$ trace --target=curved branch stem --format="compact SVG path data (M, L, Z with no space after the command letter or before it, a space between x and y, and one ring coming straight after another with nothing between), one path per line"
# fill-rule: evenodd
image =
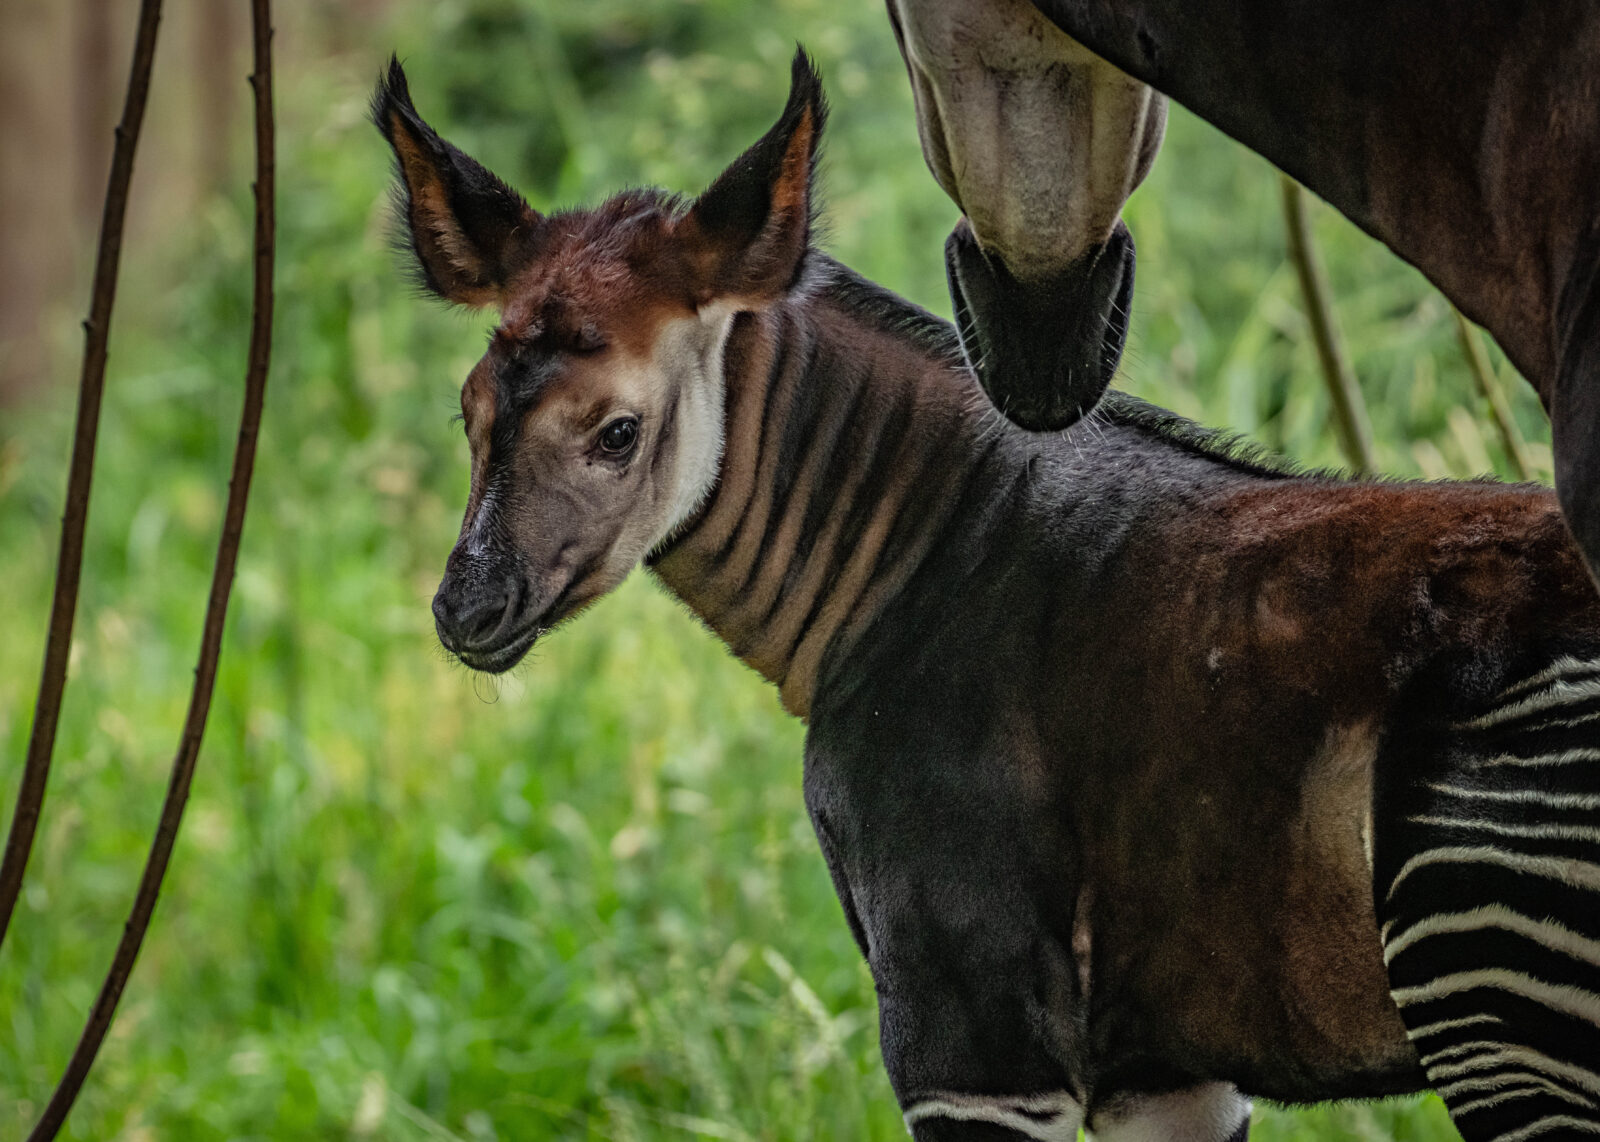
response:
M1525 483L1533 479L1533 470L1524 441L1515 424L1506 395L1493 371L1479 336L1463 314L1452 305L1451 310L1456 322L1458 337L1480 394L1487 402L1510 465L1517 479Z
M55 1138L103 1042L136 959L156 903L188 797L213 692L229 596L234 576L255 456L269 363L273 308L272 284L275 249L275 173L269 0L252 0L256 152L257 162L252 324L241 422L233 462L227 506L209 596L193 690L158 827L133 905L111 967L64 1075L29 1142L48 1142Z
M81 575L85 531L108 351L108 333L115 297L132 168L145 109L162 6L161 0L142 1L122 119L116 128L113 157L103 209L80 379L77 413L54 590L40 683L18 797L0 869L0 946L4 940L22 884L46 790L60 714Z
M1334 421L1345 456L1355 471L1364 473L1376 470L1372 431L1364 400L1354 375L1343 352L1324 270L1318 257L1305 206L1306 191L1288 175L1280 175L1289 254L1297 273L1323 376L1329 390Z

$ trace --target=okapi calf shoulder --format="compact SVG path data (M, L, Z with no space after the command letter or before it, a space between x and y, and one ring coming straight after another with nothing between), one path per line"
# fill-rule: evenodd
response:
M1021 432L988 406L950 328L809 248L810 180L825 113L815 73L797 56L789 103L777 125L694 202L634 191L590 211L543 217L422 124L394 67L374 108L399 157L414 244L429 281L448 299L498 307L502 321L462 396L474 478L465 522L441 587L440 636L472 667L498 671L642 561L807 722L805 798L841 902L878 986L884 1059L917 1139L1027 1139L1243 1139L1252 1095L1297 1102L1437 1088L1470 1139L1600 1130L1600 609L1548 491L1491 484L1370 484L1290 473L1120 393L1063 435Z

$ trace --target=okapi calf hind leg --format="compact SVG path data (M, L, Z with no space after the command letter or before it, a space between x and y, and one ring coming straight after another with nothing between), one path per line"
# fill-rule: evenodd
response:
M1421 760L1392 768L1400 777L1379 793L1374 892L1392 993L1427 1076L1466 1141L1600 1135L1600 751L1592 747L1600 717L1600 661L1592 650L1583 659L1565 655L1503 690L1483 711L1454 725L1444 739L1401 748Z
M966 216L946 243L947 274L963 349L987 394L1007 417L1027 429L1065 429L1097 403L1118 367L1126 333L1135 267L1134 241L1119 220L1122 205L1150 168L1164 132L1166 105L1162 97L1077 44L1024 0L888 0L891 21L910 75L924 156L937 180Z

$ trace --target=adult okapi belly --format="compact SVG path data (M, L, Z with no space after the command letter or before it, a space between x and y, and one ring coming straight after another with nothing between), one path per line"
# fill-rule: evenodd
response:
M1243 785L1215 764L1155 766L1141 774L1137 795L1109 817L1103 842L1090 847L1108 858L1089 867L1090 1038L1111 1082L1156 1062L1199 1077L1226 1077L1252 1094L1292 1101L1414 1090L1423 1084L1416 1058L1389 992L1373 905L1370 870L1372 782L1376 737L1368 726L1329 730L1305 763Z

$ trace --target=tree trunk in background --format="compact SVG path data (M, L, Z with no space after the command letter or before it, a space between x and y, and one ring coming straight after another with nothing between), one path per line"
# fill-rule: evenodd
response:
M110 0L76 0L73 32L75 83L71 94L75 112L75 152L76 216L80 238L93 236L98 227L113 144L112 17Z
M88 261L95 242L138 5L130 0L0 0L0 414L59 374L59 362L75 369L79 342L71 327L87 300ZM151 92L151 109L130 203L127 241L135 245L193 224L195 200L228 189L243 192L248 117L244 117L248 29L246 0L202 0L168 6L167 48L176 55ZM285 4L278 31L300 45L298 55L286 49L284 58L305 60L347 53L355 58L337 63L370 74L381 60L373 37L393 6L393 0L343 0L336 4Z
M331 52L337 54L354 51L370 50L370 44L365 40L381 23L393 6L393 0L346 0L340 4L319 5L314 7L316 38Z
M203 0L195 10L192 37L195 64L196 116L196 173L200 195L205 198L226 188L235 149L230 140L243 125L234 121L246 69L239 57L240 19L245 6L235 0Z
M75 212L78 182L73 153L77 109L73 94L74 69L60 64L73 58L76 6L44 0L3 0L0 4L0 407L42 382L48 362L43 327L46 314L73 281L75 264L85 244L78 240ZM101 143L101 185L93 193L98 203L111 146L109 128Z

